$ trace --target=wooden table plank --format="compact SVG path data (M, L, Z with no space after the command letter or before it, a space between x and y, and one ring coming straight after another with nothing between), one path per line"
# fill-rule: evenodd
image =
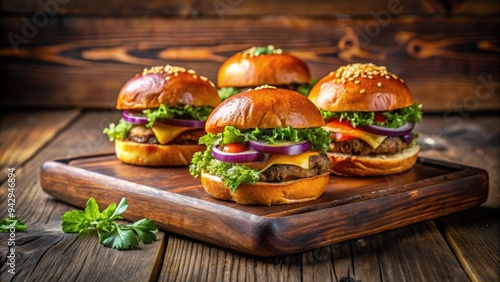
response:
M39 184L39 168L43 162L54 158L83 155L113 150L113 145L101 132L103 127L112 121L117 121L119 117L118 113L111 114L107 112L88 112L78 119L67 129L31 160L26 163L16 175L16 207L17 215L27 223L28 231L16 233L16 275L7 272L7 265L3 262L0 269L0 281L7 281L15 280L20 281L113 281L119 280L138 281L153 280L157 277L165 249L165 237L163 232L158 232L158 240L150 245L140 245L140 250L130 251L119 251L99 245L97 238L81 239L75 234L66 234L61 231L61 224L60 217L72 207L55 200L43 193ZM0 236L0 245L6 246L8 236ZM6 193L1 193L0 198L0 203L7 203ZM7 248L1 248L0 257L5 258L7 254ZM6 216L6 209L1 209L0 214L1 218ZM1 191L6 191L6 182L3 183Z
M76 118L80 112L79 110L63 110L59 111L24 111L4 113L0 117L0 171L5 172L7 168L16 168L30 158L48 142L52 140L56 134L64 128ZM0 176L0 181L4 180L6 176L3 172Z
M441 218L437 220L437 224L465 271L472 281L497 281L500 277L500 243L499 239L500 229L500 211L495 209L480 207Z

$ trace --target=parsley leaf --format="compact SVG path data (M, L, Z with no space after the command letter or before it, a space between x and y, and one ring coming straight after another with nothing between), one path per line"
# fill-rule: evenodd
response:
M125 198L122 198L119 204L113 203L101 212L99 211L99 207L95 199L91 198L87 201L86 207L84 211L74 210L68 211L61 217L62 223L62 232L71 233L87 234L91 231L97 231L99 242L105 246L121 250L137 249L139 240L148 245L157 239L155 233L159 230L155 223L148 219L142 219L131 224L118 224L114 219L121 219L123 214L128 207L128 203Z
M13 228L17 231L22 231L26 230L27 227L25 223L20 220L17 216L12 216L14 217L8 217L0 220L0 233L5 233L9 232Z
M143 111L143 114L148 118L149 122L146 126L151 127L157 119L164 118L170 119L176 117L180 118L184 118L188 117L196 120L205 121L213 110L213 108L209 106L198 106L200 107L190 105L178 106L168 106L163 104L157 109L148 109Z
M353 127L357 127L358 125L362 125L366 126L374 124L391 128L395 128L400 127L408 121L414 123L420 121L422 117L422 105L415 102L411 106L391 111L383 112L382 111L382 115L386 118L386 122L375 122L375 112L333 112L321 109L319 109L324 119L327 120L334 119L347 120L351 123Z
M223 87L218 90L218 94L221 100L222 101L223 101L234 95L239 93L238 89L234 87Z
M110 124L109 127L104 129L103 133L108 135L110 141L114 141L116 139L125 139L129 132L132 128L134 124L128 123L123 119L120 119L119 123L116 125L113 123Z

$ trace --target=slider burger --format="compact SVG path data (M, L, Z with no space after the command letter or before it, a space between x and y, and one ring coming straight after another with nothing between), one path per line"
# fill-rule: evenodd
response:
M294 91L267 86L262 86L236 95L224 101L211 113L206 122L205 129L208 134L200 138L200 143L205 144L207 149L194 155L189 169L191 174L196 177L201 176L201 182L206 192L218 199L235 201L240 204L251 205L263 205L286 204L313 200L322 195L328 183L330 167L328 158L325 153L330 141L328 133L322 128L324 121L318 109L304 96Z
M297 91L306 96L312 86L310 71L305 63L300 59L270 45L265 47L253 47L238 53L227 59L218 70L217 82L219 89L219 95L223 101L233 95L252 88L262 85L270 85L278 87Z
M314 86L309 95L309 99L318 106L326 122L325 129L329 131L331 140L328 152L331 164L332 172L339 175L354 176L360 176L383 175L397 173L408 170L416 163L419 147L416 143L417 135L412 133L415 123L420 121L422 113L421 106L414 100L410 91L402 79L387 71L385 67L377 66L370 64L351 64L341 67L323 78Z
M123 111L123 118L116 125L112 123L103 132L109 136L110 140L115 142L115 149L118 159L128 164L150 166L173 166L188 165L195 152L205 150L205 146L198 144L198 138L206 134L204 128L206 119L211 112L220 102L216 87L206 78L191 70L168 65L145 69L142 73L138 73L123 86L118 96L116 108Z

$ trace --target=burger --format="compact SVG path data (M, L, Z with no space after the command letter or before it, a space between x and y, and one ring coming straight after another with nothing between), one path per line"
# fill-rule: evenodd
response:
M202 185L206 192L217 199L234 201L240 204L251 205L265 205L286 204L314 200L321 196L328 184L330 167L328 158L325 153L330 141L328 133L322 128L324 121L318 109L304 96L294 91L268 86L262 86L236 95L222 102L209 116L205 125L206 135L200 138L200 142L208 147L204 152L195 153L189 169L191 174L196 177L200 176Z
M188 166L195 152L205 150L205 146L198 144L198 138L206 134L204 128L207 117L220 102L216 87L206 77L198 75L195 71L168 65L153 67L137 74L124 85L120 91L117 100L116 108L122 111L123 118L116 124L112 123L102 132L108 135L110 141L115 141L115 151L118 159L125 163L146 166Z
M262 47L252 47L236 54L227 59L218 70L217 82L221 99L224 100L233 95L252 88L262 85L270 85L286 89L294 90L306 96L315 80L311 79L310 71L305 63L298 58L271 45Z
M419 147L416 143L417 134L412 133L415 123L421 120L422 112L422 106L415 101L409 89L402 79L391 73L384 67L371 64L350 64L339 68L322 78L312 89L309 95L309 99L318 106L326 123L325 129L329 131L331 140L328 151L332 172L339 175L354 176L368 176L392 174L408 170L416 163Z

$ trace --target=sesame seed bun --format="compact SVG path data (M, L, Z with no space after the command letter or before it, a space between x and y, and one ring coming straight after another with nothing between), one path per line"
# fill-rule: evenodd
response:
M182 105L207 106L216 107L220 102L215 85L205 77L198 75L195 71L173 66L159 66L146 69L141 73L138 73L123 86L118 96L116 109L136 109L159 108L162 104L171 105Z
M307 66L303 61L296 57L287 53L281 53L281 51L274 54L263 54L256 56L248 52L243 51L236 54L229 58L223 63L218 72L217 81L218 87L254 87L266 84L278 86L283 85L308 83L311 78L310 72Z
M208 118L205 125L205 130L209 133L215 134L223 131L226 126L233 126L239 129L268 128L284 127L303 128L318 127L326 125L317 107L302 95L294 91L267 86L263 86L237 94L224 101L217 107L213 111Z
M414 100L410 91L402 79L387 71L385 67L371 64L350 64L339 68L322 78L311 90L308 97L314 103L320 108L326 110L335 112L356 111L388 111L410 106Z

